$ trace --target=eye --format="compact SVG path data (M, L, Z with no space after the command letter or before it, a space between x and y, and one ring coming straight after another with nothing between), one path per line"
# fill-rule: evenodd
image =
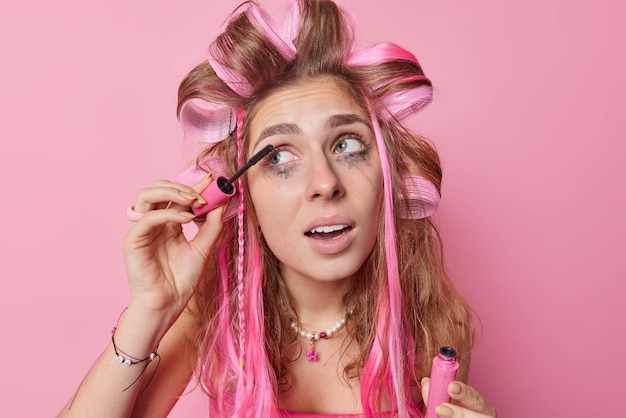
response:
M278 148L277 148L267 157L268 159L269 165L275 166L289 162L295 159L294 154L288 151Z
M344 138L340 139L335 147L335 152L340 153L347 153L356 152L360 151L364 149L364 145L359 137L349 138Z

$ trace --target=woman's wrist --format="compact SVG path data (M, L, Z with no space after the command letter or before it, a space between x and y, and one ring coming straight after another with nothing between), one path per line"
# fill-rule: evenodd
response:
M164 311L154 311L133 307L132 303L121 315L113 331L115 335L116 344L125 352L136 358L143 358L156 351L160 342L168 330L178 317L179 313Z

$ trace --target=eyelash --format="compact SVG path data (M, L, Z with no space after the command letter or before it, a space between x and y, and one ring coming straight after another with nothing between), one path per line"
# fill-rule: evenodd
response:
M288 147L289 146L282 145L280 146L275 146L272 152L269 153L263 160L264 167L265 166L267 166L271 168L276 167L281 164L272 164L272 159L277 156L282 152L286 151Z
M340 154L347 154L343 157L346 157L353 154L356 155L360 155L369 151L369 145L363 141L363 139L360 135L356 134L345 134L341 135L333 145L333 152ZM268 154L263 160L263 165L267 167L273 168L277 168L277 167L287 163L272 164L272 159L288 149L288 145L280 145L274 147L273 151ZM361 146L361 149L353 151L341 152L336 152L336 151L339 145L350 140L358 140Z
M344 143L349 140L358 140L361 146L361 149L355 151L341 152L344 153L351 154L360 152L367 149L367 144L363 141L362 137L356 134L346 134L348 135L343 135L338 139L334 145L333 151L334 150L336 150L340 144Z

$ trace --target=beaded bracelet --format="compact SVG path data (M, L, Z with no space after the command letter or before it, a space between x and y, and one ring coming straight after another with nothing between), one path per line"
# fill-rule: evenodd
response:
M116 326L112 328L111 339L113 348L117 361L126 367L145 362L146 364L137 377L129 386L122 390L123 393L133 386L141 377L147 369L149 365L153 360L158 359L155 369L148 381L140 392L140 394L143 394L151 382L155 375L161 360L161 356L157 353L156 349L146 357L142 359L132 356L120 349L117 345L114 338L116 330L122 315L124 314L127 308L120 314L120 317Z
M129 366L153 360L160 355L155 352L150 353L146 358L139 359L130 355L126 353L117 346L114 338L115 332L117 328L114 326L112 333L112 343L114 350L118 362L126 366Z

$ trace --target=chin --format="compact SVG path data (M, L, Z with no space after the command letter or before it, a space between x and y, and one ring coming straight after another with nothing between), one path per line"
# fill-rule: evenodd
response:
M317 267L306 270L299 270L300 274L313 280L321 282L336 282L351 279L359 272L363 263L352 266L347 265L347 263L339 261L339 262L325 262L320 263L321 267Z

